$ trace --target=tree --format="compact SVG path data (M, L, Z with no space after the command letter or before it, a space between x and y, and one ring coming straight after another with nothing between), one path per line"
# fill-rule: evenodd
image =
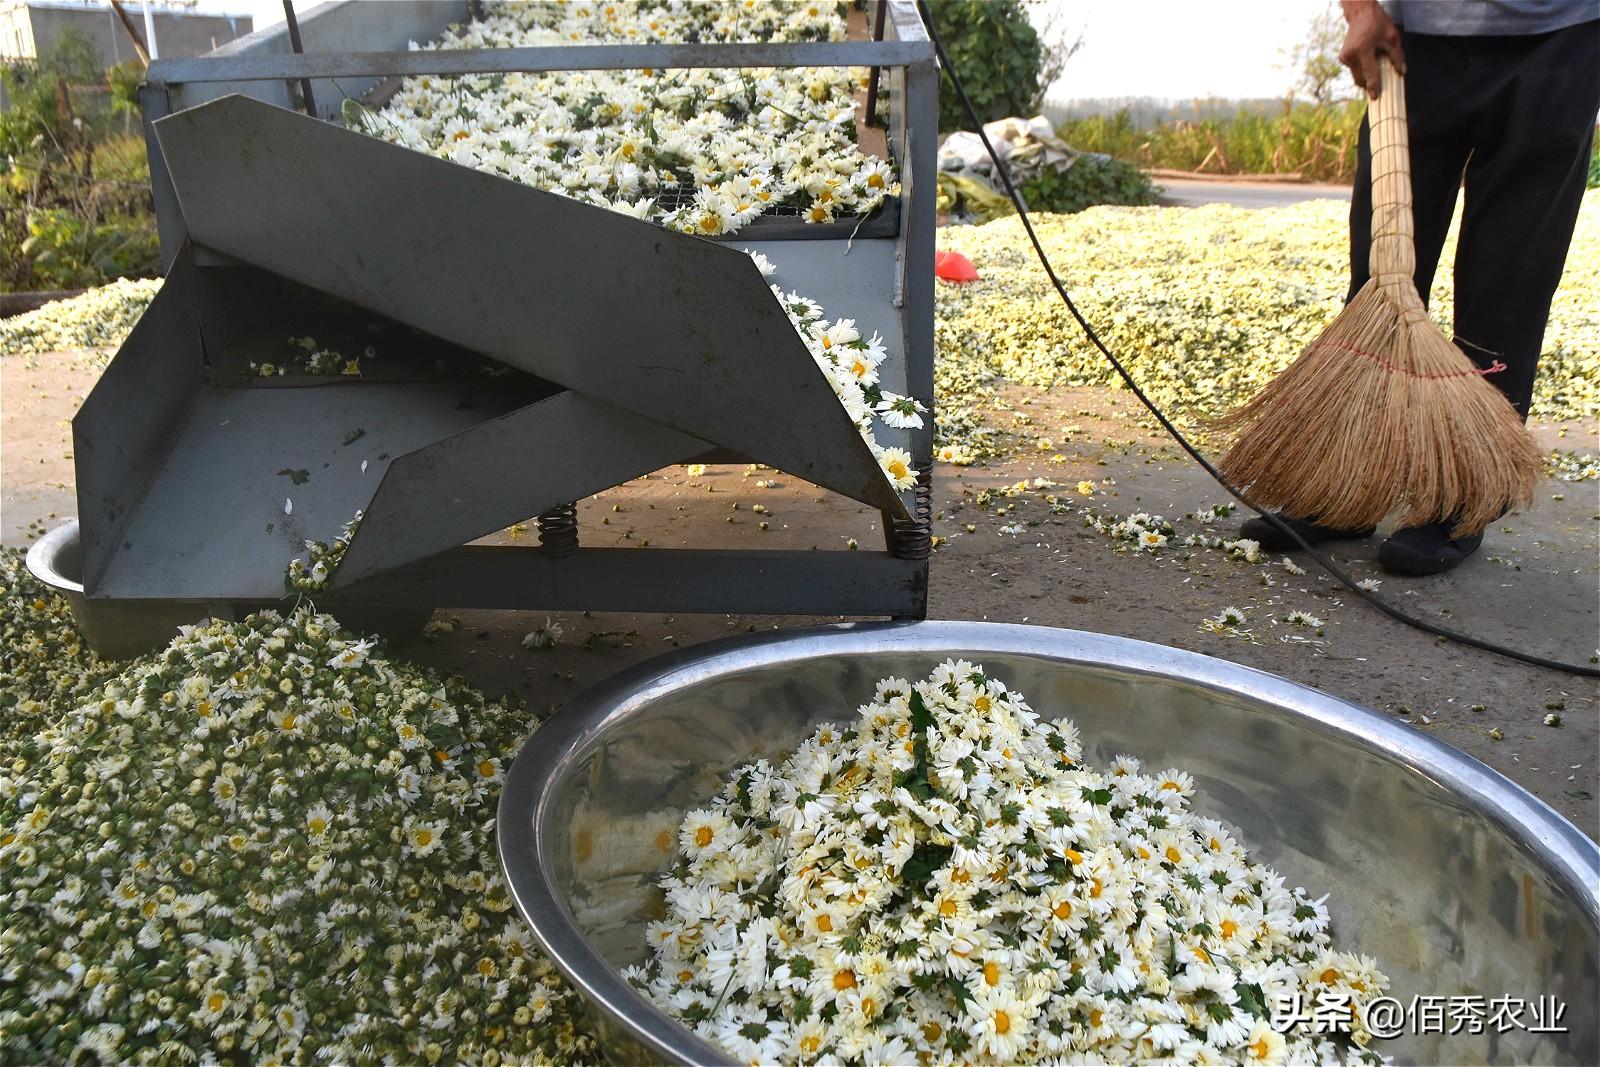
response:
M1349 94L1341 89L1345 70L1338 59L1345 35L1345 21L1335 5L1331 3L1313 16L1304 39L1288 50L1288 63L1296 78L1291 90L1291 95L1305 95L1316 105L1325 105Z
M983 123L1013 115L1029 116L1036 112L1044 87L1041 77L1045 62L1045 49L1020 0L931 0L929 8L946 52ZM947 73L941 75L939 126L942 132L969 128L971 123Z

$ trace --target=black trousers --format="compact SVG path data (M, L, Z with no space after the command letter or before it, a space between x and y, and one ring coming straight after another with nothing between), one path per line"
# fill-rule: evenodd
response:
M1454 269L1455 342L1483 368L1502 361L1506 369L1488 375L1526 417L1551 301L1560 278L1584 191L1600 99L1600 22L1596 20L1536 36L1454 37L1405 33L1403 38L1416 241L1416 285L1426 301L1460 187L1465 198ZM1371 212L1369 129L1363 121L1351 209L1351 298L1368 279Z

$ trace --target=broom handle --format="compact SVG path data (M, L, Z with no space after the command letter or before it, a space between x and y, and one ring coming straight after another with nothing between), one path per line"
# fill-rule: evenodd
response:
M1403 308L1406 320L1425 320L1427 314L1414 284L1415 258L1411 178L1404 81L1387 56L1380 56L1380 96L1369 104L1368 114L1371 160L1372 206L1369 267L1372 278Z

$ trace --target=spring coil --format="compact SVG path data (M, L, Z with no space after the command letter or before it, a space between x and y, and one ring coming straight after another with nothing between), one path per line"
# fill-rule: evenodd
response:
M932 549L931 518L931 500L932 494L931 471L925 470L920 473L913 491L912 517L908 519L894 519L889 526L887 541L889 551L898 558L913 560L925 560L930 558Z
M578 529L575 503L565 503L556 506L539 515L537 521L541 551L555 558L561 558L575 554L579 550Z

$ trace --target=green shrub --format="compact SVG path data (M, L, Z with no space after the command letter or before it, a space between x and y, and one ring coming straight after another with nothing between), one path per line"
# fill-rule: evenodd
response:
M1021 0L928 0L933 20L947 53L983 123L1011 116L1030 116L1036 113L1043 90L1040 73L1045 60L1043 43L1029 21ZM941 74L939 126L942 132L971 129L971 122L948 74Z
M1047 169L1034 179L1023 184L1019 190L1030 212L1074 213L1096 205L1140 206L1155 203L1155 189L1149 177L1134 166L1116 159L1083 155L1064 171Z

